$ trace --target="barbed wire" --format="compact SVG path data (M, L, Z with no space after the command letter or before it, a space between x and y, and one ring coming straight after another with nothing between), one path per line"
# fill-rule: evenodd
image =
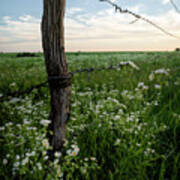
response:
M180 13L180 10L173 0L170 0L170 2L176 11L176 12Z
M37 85L31 86L32 87L25 89L27 90L12 92L10 92L5 95L1 97L0 98L0 102L8 100L12 98L13 97L20 97L26 95L24 94L29 94L30 93L35 89L39 89L43 87L46 87L48 82L49 81L46 81Z
M126 61L128 62L120 62L120 64L116 65L111 65L107 67L103 67L95 68L93 67L80 69L70 72L69 73L66 77L59 76L49 77L48 76L48 80L44 81L44 82L37 85L31 86L31 87L26 89L26 90L21 91L11 92L8 93L3 96L0 97L0 102L6 101L11 99L12 98L17 97L22 97L27 94L31 93L33 90L42 88L43 87L48 87L48 83L51 81L60 81L58 82L62 85L61 88L66 88L66 87L71 85L70 80L75 74L87 73L88 77L88 82L90 79L89 74L96 71L97 72L109 70L120 70L124 67L130 66L134 69L138 71L141 69L137 66L131 61ZM179 66L173 69L172 68L172 72L179 72L180 68ZM67 83L65 82L67 79Z
M44 82L37 85L31 86L32 87L25 89L27 90L12 92L8 93L0 98L0 102L6 101L9 100L14 97L21 97L32 92L33 90L42 88L43 87L48 87L48 83L52 81L58 81L59 79L60 87L62 88L66 88L66 87L71 85L71 83L69 83L69 80L71 78L76 74L83 73L87 73L89 76L89 73L91 73L95 71L111 70L115 70L120 69L124 66L132 66L134 69L139 70L139 66L138 68L133 62L129 61L125 62L122 62L119 64L115 66L112 66L96 68L93 67L80 69L70 72L69 73L67 76L67 78L66 77L58 76L49 77L47 78L49 79ZM88 82L89 80L90 79L88 75ZM67 80L68 82L68 83L64 82ZM62 80L63 78L63 82Z
M150 20L142 16L127 9L122 9L121 7L109 0L98 0L102 2L106 2L115 8L115 12L119 12L118 11L123 14L129 14L135 17L136 19L129 24L132 24L136 22L141 19L142 20L153 26L158 29L162 32L167 35L175 38L180 39L180 37L173 34L167 31L163 28L160 26L156 24ZM173 5L173 6L179 10L172 0L171 1L171 2Z

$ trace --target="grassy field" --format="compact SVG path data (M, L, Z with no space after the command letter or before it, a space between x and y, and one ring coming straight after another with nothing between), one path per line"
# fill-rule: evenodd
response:
M140 52L84 53L67 53L67 59L69 66L69 72L78 69L92 67L105 67L117 65L122 62L131 61L139 67L139 71L131 66L127 66L121 69L105 71L96 71L90 74L84 73L74 75L72 80L71 95L71 117L67 127L67 139L62 152L56 152L54 161L48 161L47 151L51 148L46 138L49 108L49 92L47 87L33 90L33 92L19 98L11 97L6 101L0 102L0 179L11 180L17 179L28 180L54 180L58 179L71 180L135 180L156 179L160 180L169 179L176 180L180 179L180 54L177 52ZM47 77L45 70L44 59L40 53L35 57L25 57L17 58L15 53L0 53L0 97L5 96L10 92L21 91L45 81Z

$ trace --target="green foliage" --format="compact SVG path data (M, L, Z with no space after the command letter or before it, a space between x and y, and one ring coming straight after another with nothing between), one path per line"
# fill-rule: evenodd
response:
M56 152L54 161L49 161L48 156L48 152L51 148L46 138L50 100L48 88L43 88L36 90L22 98L16 98L12 97L9 101L0 102L0 179L28 179L39 180L43 179L50 180L54 179L77 180L82 179L89 180L93 179L102 180L160 179L180 179L180 85L180 64L178 52L156 52L92 53L79 53L68 53L67 57L70 71L83 68L94 67L107 67L110 65L116 65L123 61L133 61L140 69L139 71L128 66L118 70L94 72L90 74L83 73L75 75L72 80L71 95L71 115L70 120L67 126L67 138L62 152ZM16 58L16 54L0 54L0 96L19 90L23 90L46 80L46 75L42 53L37 57Z

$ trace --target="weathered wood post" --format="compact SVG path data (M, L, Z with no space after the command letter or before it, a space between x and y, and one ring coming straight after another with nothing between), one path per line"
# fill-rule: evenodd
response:
M54 151L56 150L60 150L63 144L65 137L65 129L66 123L69 117L69 106L70 86L69 88L70 82L70 78L68 74L68 68L67 66L64 45L64 22L65 6L66 0L44 0L44 5L42 23L42 40L45 59L47 73L48 75L49 84L51 99L51 108L50 117L51 123L49 128L54 134L48 134L49 139Z

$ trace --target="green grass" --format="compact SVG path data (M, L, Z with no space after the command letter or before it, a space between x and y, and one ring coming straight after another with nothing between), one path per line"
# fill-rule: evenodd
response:
M180 54L177 52L138 52L84 53L67 53L67 59L69 67L69 71L90 67L107 67L110 65L117 65L123 61L133 61L140 69L139 71L129 66L118 70L95 72L89 74L83 73L74 75L72 80L71 95L71 115L70 120L67 126L67 140L61 153L57 153L54 162L48 161L47 152L50 148L46 138L49 109L49 93L48 88L44 87L39 90L35 90L31 93L21 98L10 98L10 100L0 103L0 179L25 179L42 180L62 179L113 180L139 180L150 179L157 180L171 179L176 180L180 179ZM0 54L0 96L19 90L24 90L32 86L45 81L47 77L45 70L43 55L39 53L39 57L17 58L15 53L9 54Z

